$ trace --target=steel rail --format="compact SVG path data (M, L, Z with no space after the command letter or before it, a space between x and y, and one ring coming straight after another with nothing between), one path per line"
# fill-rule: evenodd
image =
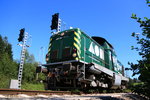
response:
M40 90L29 90L15 89L0 89L0 94L11 95L23 94L32 95L42 94L49 95L55 94L60 95L69 94L73 94L69 91L57 91L43 90L38 91Z

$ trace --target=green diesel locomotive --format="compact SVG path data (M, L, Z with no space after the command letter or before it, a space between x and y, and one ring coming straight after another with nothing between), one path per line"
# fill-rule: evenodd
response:
M84 88L89 87L93 87L114 88L124 88L129 79L124 76L124 68L123 66L117 58L116 54L112 45L102 37L90 37L78 28L74 28L76 29L71 29L59 32L58 33L51 36L49 45L48 52L46 56L46 64L42 64L48 69L47 76L47 83L49 90L50 88L69 87L75 87L73 88L80 87Z

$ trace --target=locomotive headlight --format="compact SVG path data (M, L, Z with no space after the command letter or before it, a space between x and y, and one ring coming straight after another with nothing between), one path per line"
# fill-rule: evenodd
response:
M72 56L75 57L78 55L75 53L74 52Z
M46 57L46 62L50 61L49 60L49 54L47 54Z
M48 62L49 58L46 58L46 62Z
M63 33L65 32L61 33L61 36L64 36L65 33Z

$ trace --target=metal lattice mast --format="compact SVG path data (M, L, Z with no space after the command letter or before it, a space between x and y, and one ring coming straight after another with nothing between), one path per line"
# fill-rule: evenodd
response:
M22 47L21 55L19 68L18 79L18 89L21 89L21 83L22 79L23 67L25 58L26 44L28 36L28 33L26 31L25 33L23 41L23 44L21 45Z
M58 19L58 22L57 33L61 31L61 19Z

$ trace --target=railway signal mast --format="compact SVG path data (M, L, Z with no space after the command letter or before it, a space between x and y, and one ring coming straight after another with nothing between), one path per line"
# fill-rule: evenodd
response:
M56 30L56 34L61 31L61 19L59 17L59 13L54 13L56 14L52 15L52 22L50 28L51 26L51 30L57 29Z
M22 46L21 55L19 68L18 79L18 89L21 89L21 84L22 78L23 68L25 56L26 47L30 47L26 45L26 43L28 38L28 34L29 33L25 32L25 28L24 28L20 30L19 39L18 37L18 42L22 42L23 43L18 45L21 46Z

